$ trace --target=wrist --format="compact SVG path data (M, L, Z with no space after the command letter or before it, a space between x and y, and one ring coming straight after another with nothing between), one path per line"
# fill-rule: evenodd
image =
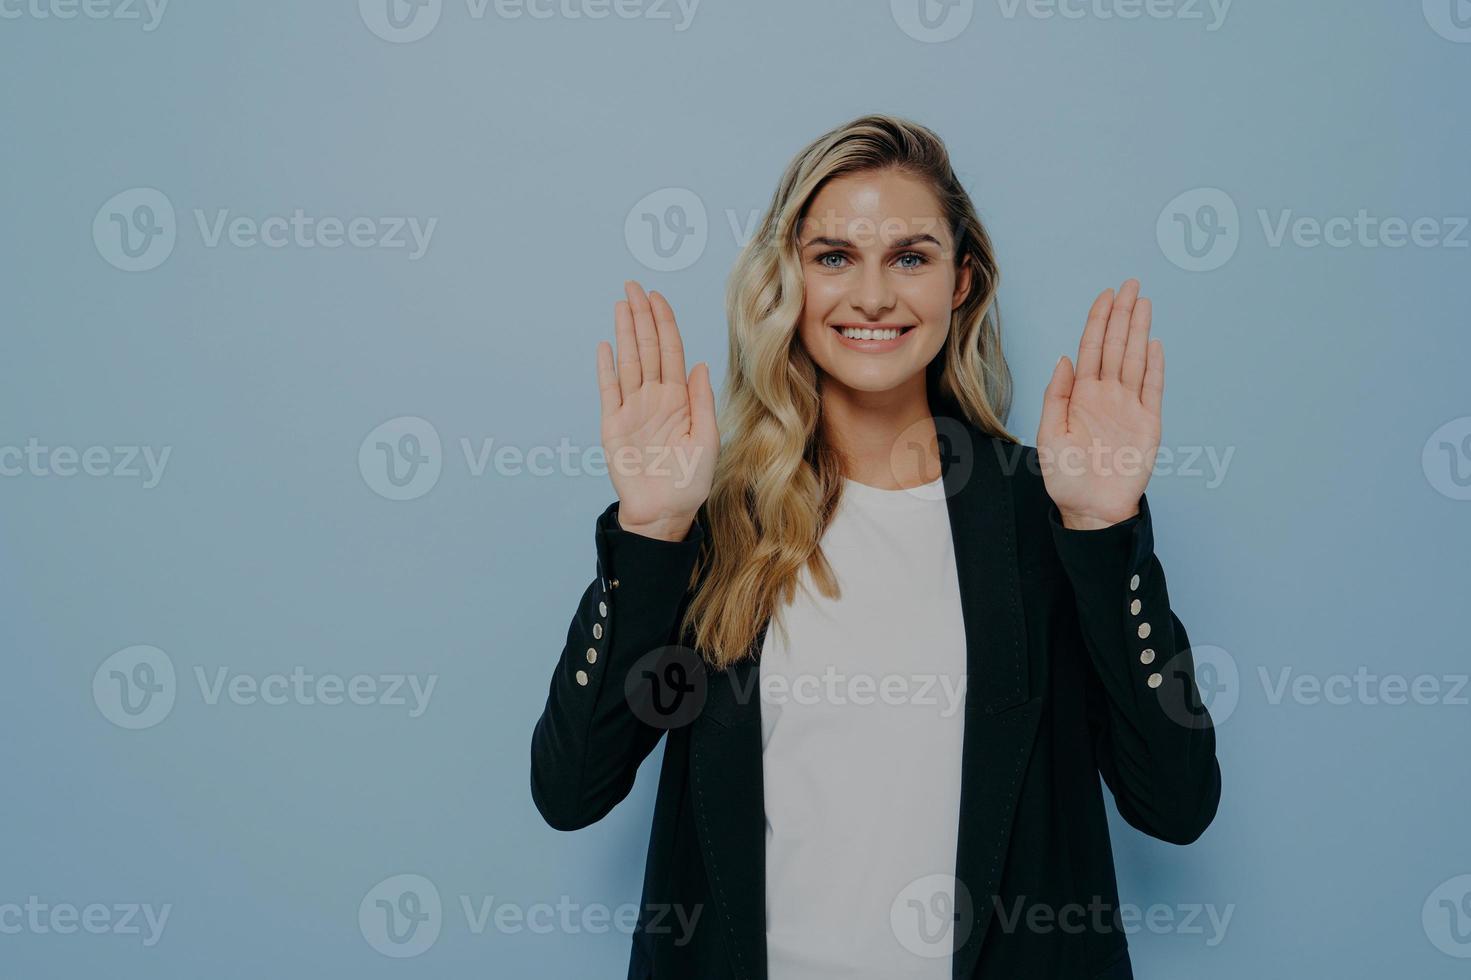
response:
M1109 514L1059 510L1059 518L1065 528L1076 530L1097 530L1109 527L1130 519L1138 515L1139 511L1137 506L1127 513Z
M625 522L615 514L617 525L621 530L658 540L669 542L682 542L687 538L693 522L693 518L669 518L646 522Z

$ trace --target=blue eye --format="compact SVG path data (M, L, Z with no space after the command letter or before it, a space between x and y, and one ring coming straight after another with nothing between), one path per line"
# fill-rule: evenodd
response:
M902 254L895 260L901 263L900 268L908 270L916 270L930 263L930 258L922 253L910 251ZM815 259L818 264L830 269L840 269L841 265L828 262L827 259L837 259L847 262L847 256L840 252L835 251L821 254ZM917 260L909 264L903 264L910 259Z

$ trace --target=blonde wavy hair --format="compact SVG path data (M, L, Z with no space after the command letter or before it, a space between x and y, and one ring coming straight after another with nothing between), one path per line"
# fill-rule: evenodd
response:
M973 277L968 295L952 315L946 342L925 370L928 387L984 432L1018 443L1003 425L1011 406L1011 376L1001 350L1000 324L995 302L999 276L992 245L968 194L953 171L943 141L928 128L897 116L874 114L857 118L822 135L791 159L756 233L738 256L727 286L729 357L719 427L723 437L709 498L700 510L707 535L691 577L692 590L679 628L718 670L759 654L754 645L762 622L793 597L804 565L823 596L836 599L839 587L819 543L841 496L843 472L840 457L822 436L819 370L797 338L805 291L798 236L810 202L826 182L839 176L894 169L926 182L938 199L955 241L955 268L969 261Z

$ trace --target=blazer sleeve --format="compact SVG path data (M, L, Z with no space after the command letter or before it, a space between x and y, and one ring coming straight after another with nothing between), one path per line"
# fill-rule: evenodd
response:
M698 519L683 542L668 542L626 531L617 523L617 500L596 521L597 576L581 595L551 680L547 701L531 739L531 796L538 810L552 828L572 831L599 821L630 792L639 765L655 746L664 731L637 718L625 697L625 681L631 668L647 652L670 643L689 596L688 585L705 531Z
M1088 673L1088 715L1097 766L1126 822L1152 837L1185 845L1197 839L1212 821L1219 805L1221 782L1213 724L1196 687L1194 662L1185 628L1170 606L1163 567L1154 552L1151 517L1146 496L1141 494L1138 515L1105 528L1086 530L1065 528L1055 502L1048 506L1054 542L1075 596L1079 630L1092 668Z

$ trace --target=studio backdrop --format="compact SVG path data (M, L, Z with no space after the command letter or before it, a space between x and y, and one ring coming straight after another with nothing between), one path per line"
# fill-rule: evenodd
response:
M718 399L727 361L724 284L793 153L820 133L870 111L910 117L940 134L996 245L1003 346L1017 386L1008 427L1034 445L1044 385L1099 290L1137 276L1155 303L1153 333L1169 349L1162 449L1148 490L1156 541L1214 724L1224 789L1217 819L1189 848L1139 835L1108 805L1129 946L1139 977L1461 978L1471 966L1466 593L1471 532L1471 191L1465 94L1471 90L1471 7L1463 0L1262 3L1257 0L332 0L0 0L0 779L0 976L41 980L225 977L625 977L661 747L608 818L572 834L549 829L531 802L527 751L578 597L596 575L595 519L615 498L600 447L595 355L628 278L671 298L691 363L709 361Z

